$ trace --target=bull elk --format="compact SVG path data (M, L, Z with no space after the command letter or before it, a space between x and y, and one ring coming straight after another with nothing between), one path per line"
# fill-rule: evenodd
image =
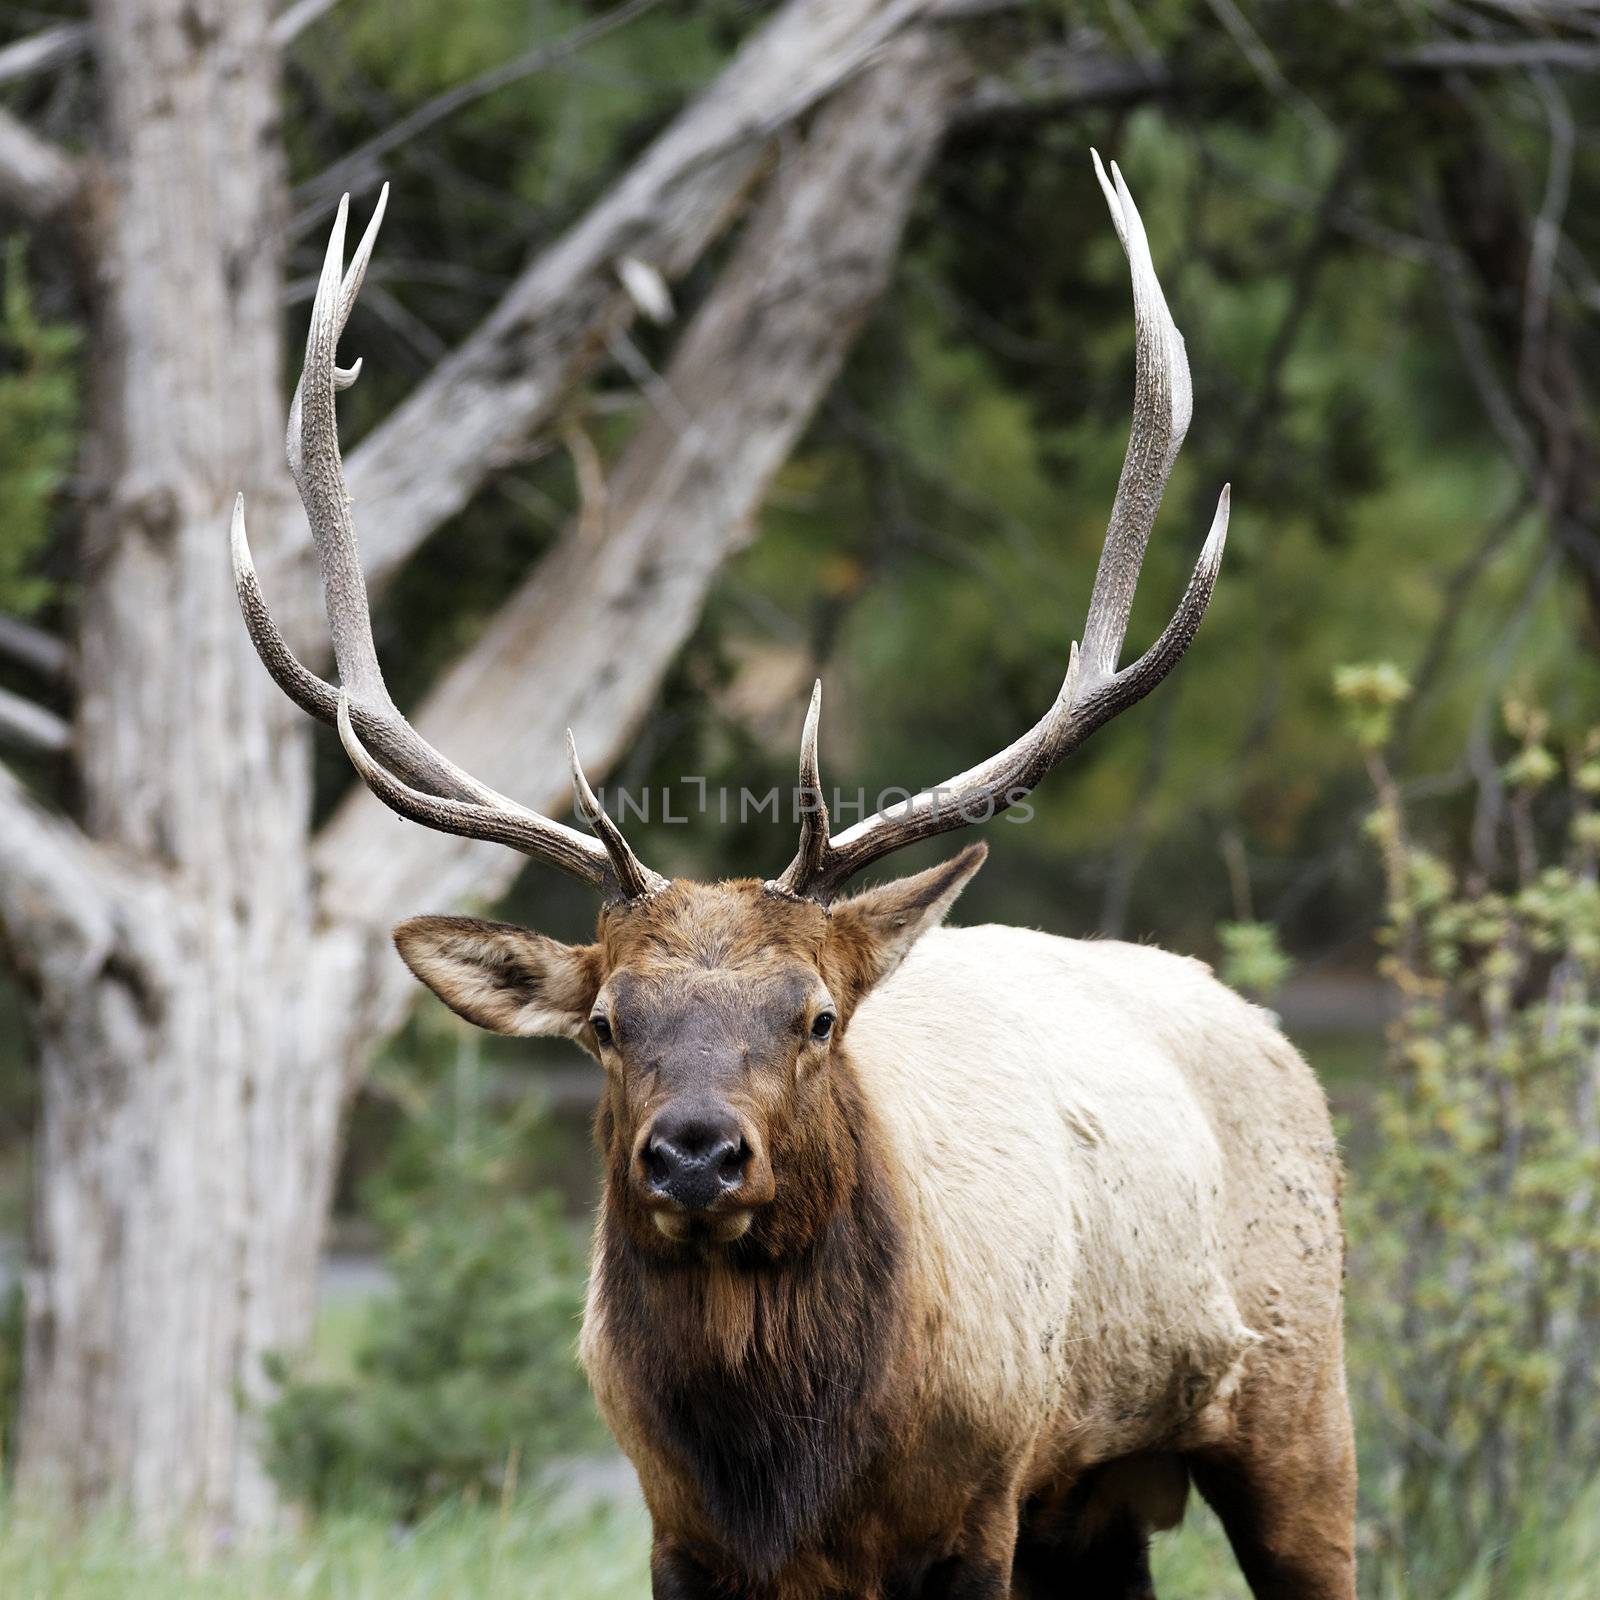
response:
M1143 656L1118 667L1142 557L1193 406L1187 361L1127 186L1094 161L1131 272L1138 342L1133 429L1083 632L1054 703L1034 728L966 773L832 834L816 756L820 694L813 693L802 739L798 787L808 799L795 858L772 881L671 882L642 865L568 749L582 832L506 800L423 742L388 697L377 659L336 434L335 393L356 379L334 356L375 242L383 200L345 272L343 204L322 270L287 450L319 550L339 688L297 662L264 605L236 507L232 548L242 613L266 670L301 708L335 727L361 778L390 809L434 829L502 843L591 883L604 899L594 944L572 947L514 925L446 915L406 920L394 936L409 969L460 1015L496 1033L574 1038L605 1070L595 1134L605 1173L581 1350L601 1411L638 1472L653 1520L652 1587L657 1600L1151 1595L1148 1535L1179 1520L1191 1480L1219 1514L1254 1595L1282 1600L1351 1600L1354 1461L1342 1361L1340 1171L1323 1095L1308 1068L1264 1013L1216 982L1200 962L1129 944L1075 941L1017 928L939 926L987 852L976 843L933 869L841 899L844 883L895 850L1013 806L1095 729L1151 691L1185 654L1207 606L1223 552L1228 489L1177 613Z

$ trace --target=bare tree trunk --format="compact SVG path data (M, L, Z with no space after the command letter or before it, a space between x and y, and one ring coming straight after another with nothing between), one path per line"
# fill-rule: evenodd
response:
M340 1103L310 1042L301 957L309 914L305 740L242 640L223 547L228 507L239 485L253 486L268 547L288 525L281 461L280 256L285 200L270 0L99 0L94 19L106 125L105 154L91 184L96 258L89 476L95 492L83 550L79 738L86 832L144 868L141 884L116 897L116 941L72 995L40 1006L43 1099L18 1468L24 1485L82 1504L115 1497L151 1529L197 1521L215 1535L263 1520L273 1503L249 1435L249 1399L264 1391L263 1356L305 1339L321 1224L320 1175Z
M104 98L104 154L73 169L95 281L87 477L95 489L83 550L77 726L84 827L45 814L0 770L0 940L34 996L43 1091L19 1455L22 1487L79 1506L120 1505L149 1533L189 1529L214 1542L264 1526L276 1508L254 1437L268 1354L304 1346L345 1094L376 1043L401 1020L406 994L385 933L390 912L496 893L515 859L398 825L359 798L312 844L304 725L250 653L228 576L226 525L233 492L246 489L260 567L289 612L307 610L304 526L281 462L286 389L279 348L284 189L271 0L97 0L93 25ZM576 722L597 772L618 752L690 627L721 561L746 535L771 477L807 422L889 274L915 186L969 74L936 30L898 33L883 18L917 16L916 0L798 0L772 26L823 16L828 66L807 93L847 86L775 174L763 209L679 346L662 411L643 426L613 478L607 524L591 548L576 531L447 680L422 726L445 719L452 753L544 802L563 767L559 730ZM730 116L784 63L761 44L734 64ZM629 186L638 228L660 231L678 190L668 181L656 193ZM444 460L442 503L458 504L493 466ZM525 430L548 408L557 382L520 395ZM750 178L739 163L725 177L730 212ZM846 48L852 17L875 50ZM549 715L507 717L511 700Z

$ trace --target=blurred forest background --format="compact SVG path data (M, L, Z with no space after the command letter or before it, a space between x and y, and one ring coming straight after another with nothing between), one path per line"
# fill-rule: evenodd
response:
M1116 156L1138 201L1195 378L1195 419L1144 569L1134 646L1166 620L1225 480L1235 509L1221 580L1200 638L1172 679L1047 783L1026 826L1000 821L960 917L1154 941L1202 956L1281 1015L1328 1085L1349 1157L1351 1379L1363 1446L1362 1593L1399 1600L1591 1596L1600 1555L1600 411L1599 6L1584 0L624 0L65 1L0 7L0 1003L0 1241L8 1309L0 1339L0 1593L57 1596L642 1594L645 1529L594 1420L573 1356L590 1203L592 1070L575 1052L474 1036L408 987L383 936L396 915L485 905L563 938L586 935L594 906L566 881L418 835L357 795L336 738L276 702L232 608L226 516L243 486L264 583L314 657L321 622L279 441L327 228L345 189L360 227L387 179L390 215L343 353L366 364L340 413L389 685L445 752L530 804L566 814L559 729L573 721L593 773L657 805L629 834L656 866L700 877L775 872L793 849L790 822L696 813L694 785L788 786L809 682L825 677L824 776L847 790L930 783L1008 742L1050 703L1081 620L1126 441L1134 362L1127 272L1087 155ZM1214 1527L1200 1512L1160 1546L1160 1593L1197 1600L1243 1595Z

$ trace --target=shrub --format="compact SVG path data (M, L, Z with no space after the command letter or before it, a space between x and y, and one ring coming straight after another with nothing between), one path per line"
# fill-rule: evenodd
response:
M348 1381L319 1380L278 1370L282 1395L268 1413L269 1461L285 1491L319 1509L377 1502L410 1519L450 1495L505 1494L521 1474L551 1454L597 1444L601 1431L574 1353L584 1284L582 1245L553 1195L527 1195L519 1183L537 1120L526 1113L494 1128L461 1104L459 1079L442 1093L413 1094L406 1132L375 1188L374 1208L384 1230L395 1291L372 1306Z
M1219 975L1223 982L1263 1004L1268 1003L1293 973L1293 962L1281 947L1276 929L1272 924L1254 921L1235 921L1220 924L1217 933L1222 954Z
M1352 1314L1369 1428L1379 1440L1382 1539L1393 1552L1434 1551L1440 1580L1458 1581L1530 1508L1577 1487L1567 1466L1593 1462L1600 1444L1600 878L1597 874L1600 732L1577 739L1563 761L1540 714L1513 703L1506 714L1515 747L1505 764L1483 774L1471 857L1458 864L1417 844L1404 795L1383 758L1389 715L1405 693L1387 674L1345 674L1341 685L1379 800L1368 824L1383 861L1387 907L1382 968L1399 990L1400 1010L1390 1029L1386 1081L1375 1102L1377 1145L1352 1198Z
M0 1487L9 1476L14 1454L14 1442L19 1409L24 1328L24 1303L21 1282L0 1290Z
M77 332L65 323L42 323L35 313L20 242L6 253L4 279L0 289L0 503L6 506L5 524L0 527L0 610L27 616L50 600L53 587L35 571L35 561L46 542L56 495L70 472L75 453L78 406Z

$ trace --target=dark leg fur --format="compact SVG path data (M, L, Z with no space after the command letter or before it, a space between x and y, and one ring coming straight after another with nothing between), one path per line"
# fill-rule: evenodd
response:
M1017 1593L1031 1600L1155 1600L1148 1556L1148 1535L1133 1517L1121 1516L1108 1523L1089 1544L1079 1547L1058 1541L1024 1538L1017 1549Z
M716 1576L696 1559L674 1543L658 1539L653 1546L651 1560L652 1600L746 1600L741 1590Z
M1002 1564L988 1558L953 1557L939 1563L928 1572L916 1592L917 1600L1006 1600L1011 1591L1009 1576Z

